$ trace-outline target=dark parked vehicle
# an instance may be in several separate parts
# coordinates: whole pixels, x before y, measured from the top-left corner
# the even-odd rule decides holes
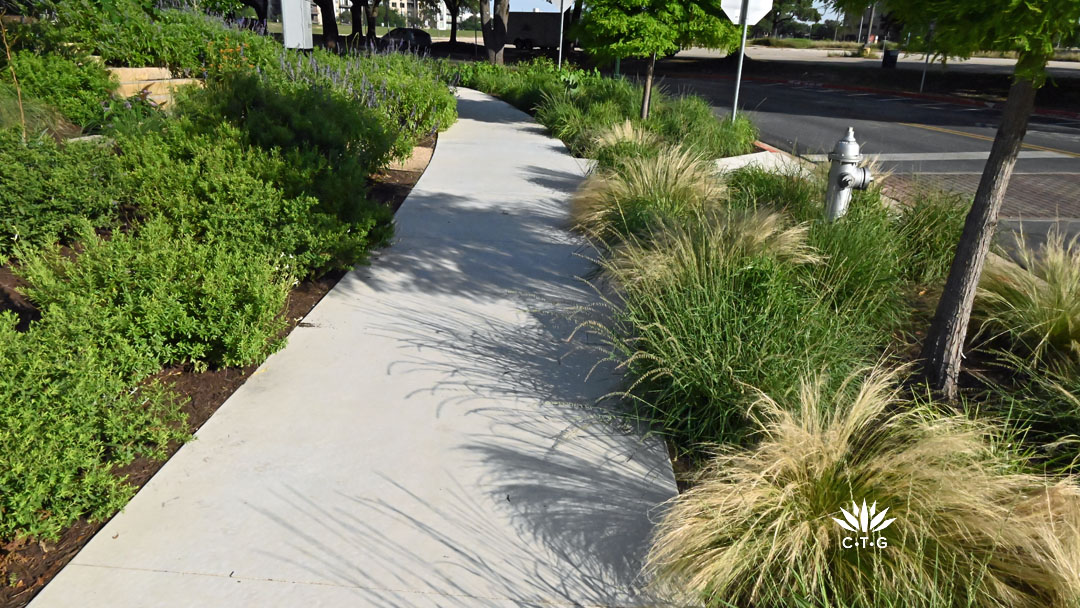
[[[401,28],[400,27],[392,30],[381,38],[382,47],[389,49],[400,49],[421,52],[430,50],[432,42],[431,37],[428,33],[420,29],[414,28]]]

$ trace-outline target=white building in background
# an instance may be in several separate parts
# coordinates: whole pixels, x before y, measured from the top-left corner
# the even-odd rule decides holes
[[[426,11],[421,11],[421,4],[416,0],[382,0],[380,7],[384,5],[406,17],[411,27],[415,23],[422,27],[431,27],[442,30],[450,29],[451,17],[444,3],[440,0],[432,10]],[[352,5],[352,0],[333,0],[335,14],[340,16],[344,12],[349,11]],[[323,19],[320,8],[311,2],[312,24],[323,25]],[[433,23],[420,23],[425,16],[425,12],[434,17]],[[459,16],[459,24],[470,15],[463,11]]]
[[[415,20],[419,20],[424,17],[425,11],[421,11],[420,4],[417,0],[382,0],[389,8],[405,16],[409,20],[410,26]],[[440,1],[430,12],[435,20],[431,23],[420,24],[425,27],[432,27],[436,29],[449,29],[450,25],[450,15],[444,3]]]

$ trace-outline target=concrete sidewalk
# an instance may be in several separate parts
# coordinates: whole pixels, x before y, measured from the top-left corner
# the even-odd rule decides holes
[[[580,278],[592,270],[588,249],[565,228],[568,195],[582,179],[583,165],[523,113],[478,92],[459,90],[460,121],[440,137],[431,164],[399,212],[396,242],[368,266],[347,275],[293,332],[285,349],[269,358],[182,449],[34,600],[32,607],[446,606],[617,606],[643,604],[639,567],[659,505],[677,491],[662,443],[641,438],[593,402],[619,385],[613,369],[593,366],[601,354],[597,338],[582,332],[566,341],[581,319],[580,306],[597,298]]]

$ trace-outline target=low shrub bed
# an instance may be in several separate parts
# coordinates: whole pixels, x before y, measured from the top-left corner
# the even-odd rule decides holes
[[[138,457],[161,458],[171,443],[186,438],[182,398],[154,379],[166,368],[198,371],[256,364],[282,345],[287,297],[298,281],[360,263],[391,235],[391,210],[367,200],[368,179],[393,158],[407,156],[415,143],[456,120],[455,100],[433,64],[410,56],[299,54],[284,51],[273,42],[198,13],[152,9],[132,0],[77,1],[57,4],[53,17],[14,27],[18,47],[12,61],[30,117],[7,107],[14,87],[6,61],[2,67],[0,210],[0,262],[17,277],[19,290],[41,314],[28,322],[11,309],[0,313],[0,540],[55,539],[77,519],[101,520],[112,515],[135,490],[118,471]],[[115,99],[115,84],[91,52],[110,65],[159,65],[205,78],[205,86],[182,89],[165,112],[142,97]],[[76,127],[97,138],[64,139]]]
[[[538,59],[511,67],[497,66],[485,63],[469,63],[448,72],[464,86],[474,88],[501,98],[522,110],[531,113],[576,155],[593,157],[597,155],[597,137],[604,131],[628,120],[668,144],[678,143],[710,158],[732,156],[751,152],[758,132],[748,119],[741,117],[734,122],[717,118],[705,100],[695,96],[671,96],[654,87],[650,119],[639,121],[643,87],[625,79],[605,77],[596,72],[566,66],[560,72],[550,60]]]
[[[667,438],[678,459],[688,464],[684,493],[673,501],[657,529],[649,563],[658,590],[690,605],[745,608],[800,606],[872,607],[1073,606],[1080,596],[1080,485],[1072,476],[1080,411],[1077,303],[1080,299],[1080,247],[1054,237],[1040,253],[1022,250],[1019,265],[1001,259],[988,266],[977,301],[970,347],[984,364],[959,405],[929,401],[908,364],[949,268],[966,212],[964,200],[931,191],[895,208],[886,204],[877,189],[856,193],[847,216],[831,224],[823,221],[824,174],[778,174],[750,168],[720,177],[689,150],[666,145],[626,125],[597,135],[619,153],[588,177],[574,204],[575,223],[601,248],[603,277],[613,285],[614,320],[596,326],[610,341],[612,357],[628,372],[626,393],[636,418]],[[850,544],[864,535],[872,545],[860,548]]]

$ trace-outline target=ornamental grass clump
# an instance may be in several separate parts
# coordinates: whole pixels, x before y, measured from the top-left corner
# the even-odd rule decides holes
[[[851,377],[834,392],[820,379],[803,382],[796,407],[783,407],[763,393],[755,407],[760,442],[752,448],[720,447],[688,491],[674,499],[658,528],[648,563],[657,586],[695,605],[767,608],[792,606],[883,607],[1071,607],[1080,595],[1080,487],[1071,479],[1059,481],[1020,472],[1022,463],[1005,450],[993,428],[960,416],[942,414],[928,404],[901,403],[893,374],[878,369]],[[863,502],[878,517],[862,517]]]
[[[740,441],[746,433],[748,408],[756,396],[750,386],[766,387],[779,398],[808,371],[827,368],[846,373],[863,366],[874,353],[875,336],[846,316],[836,314],[832,298],[806,288],[802,276],[823,260],[807,243],[807,227],[786,222],[782,215],[765,211],[718,210],[679,221],[668,221],[648,239],[631,239],[616,248],[602,265],[619,292],[616,320],[605,329],[616,357],[633,378],[625,392],[637,406],[636,414],[671,439],[679,449],[697,455],[703,442]]]
[[[669,222],[654,234],[651,241],[632,241],[617,249],[605,266],[622,285],[650,282],[660,283],[676,281],[680,275],[692,274],[698,277],[715,269],[742,263],[746,260],[762,256],[797,264],[818,263],[824,260],[807,242],[808,226],[804,224],[790,226],[783,215],[766,211],[734,210],[718,209],[695,215],[690,221]]]
[[[1051,233],[1041,250],[1034,249],[1020,236],[1017,251],[1018,264],[1002,258],[990,258],[984,270],[974,304],[973,316],[982,331],[989,337],[1004,337],[1014,351],[1057,368],[1076,368],[1080,363],[1080,240],[1074,238],[1067,242],[1061,233]]]
[[[593,156],[597,162],[598,167],[608,169],[617,167],[625,159],[639,157],[653,157],[661,150],[662,139],[656,134],[628,120],[621,123],[617,123],[599,132],[594,138],[592,144]]]
[[[571,216],[577,227],[590,236],[603,240],[618,240],[632,235],[642,237],[657,229],[665,221],[684,219],[718,204],[724,189],[712,162],[690,150],[678,147],[668,147],[650,157],[635,157],[624,159],[615,169],[600,169],[591,174],[571,202]]]

